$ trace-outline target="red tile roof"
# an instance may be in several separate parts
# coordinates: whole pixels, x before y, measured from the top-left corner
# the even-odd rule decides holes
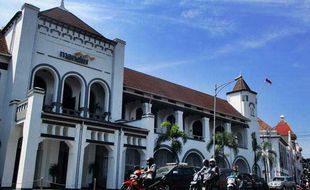
[[[50,9],[40,12],[40,15],[42,15],[46,17],[48,17],[54,20],[59,21],[63,23],[78,29],[83,30],[89,33],[105,39],[102,35],[91,27],[76,16],[72,13],[59,7],[55,7],[55,8]]]
[[[252,93],[257,94],[256,92],[252,91],[243,78],[239,78],[232,91],[227,93],[228,94],[234,93],[236,92],[247,91]]]
[[[3,36],[1,29],[0,32],[0,53],[7,54],[8,54],[8,50],[6,41],[4,35]]]
[[[264,121],[262,119],[258,118],[257,120],[259,124],[260,128],[260,130],[272,130],[272,127]]]
[[[170,82],[140,72],[125,68],[124,71],[124,87],[126,87],[138,90],[160,96],[177,101],[184,102],[184,103],[204,108],[213,111],[213,96]],[[221,113],[241,119],[247,119],[243,116],[235,109],[225,100],[218,98],[217,101],[217,112]]]
[[[288,136],[289,130],[291,133],[291,137],[294,139],[296,139],[296,135],[295,135],[290,126],[284,119],[281,119],[279,123],[278,123],[274,129],[276,130],[279,135],[284,136]]]

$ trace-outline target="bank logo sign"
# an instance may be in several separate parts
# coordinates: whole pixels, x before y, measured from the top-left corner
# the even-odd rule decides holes
[[[81,52],[77,52],[73,54],[71,54],[61,51],[60,53],[60,57],[65,59],[68,60],[78,63],[86,65],[88,65],[89,60],[90,61],[92,61],[96,58],[90,56],[86,54],[84,54]]]

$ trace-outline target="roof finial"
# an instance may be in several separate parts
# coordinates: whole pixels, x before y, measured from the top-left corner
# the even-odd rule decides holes
[[[64,10],[66,10],[64,4],[64,0],[61,0],[61,3],[60,8]]]

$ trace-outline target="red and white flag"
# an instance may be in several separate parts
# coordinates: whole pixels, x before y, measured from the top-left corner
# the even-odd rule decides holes
[[[271,85],[272,83],[272,81],[270,79],[266,78],[265,80],[265,84],[266,83]]]

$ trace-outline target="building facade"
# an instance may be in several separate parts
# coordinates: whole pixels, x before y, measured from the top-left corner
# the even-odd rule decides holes
[[[54,184],[70,189],[86,188],[92,186],[95,176],[97,188],[118,189],[127,174],[137,165],[144,165],[147,157],[154,156],[159,167],[168,162],[186,162],[190,165],[201,166],[203,158],[209,158],[213,155],[205,147],[212,138],[213,124],[213,96],[148,75],[124,67],[125,41],[118,39],[107,39],[62,6],[43,11],[33,5],[25,4],[1,31],[0,36],[0,110],[0,169],[1,187],[31,188],[40,186],[50,187]],[[260,165],[255,163],[255,154],[252,147],[253,136],[257,138],[259,144],[259,125],[257,121],[257,105],[256,92],[252,91],[242,77],[237,82],[232,91],[227,94],[227,100],[217,98],[216,123],[216,131],[228,131],[236,136],[239,150],[237,154],[225,147],[224,154],[217,158],[220,167],[230,167],[237,164],[242,172],[252,172],[254,167],[261,173]],[[168,144],[163,143],[158,150],[154,151],[154,141],[164,130],[160,125],[164,121],[175,123],[187,134],[188,140],[180,154],[173,154]]]
[[[263,141],[271,143],[271,148],[276,154],[273,160],[270,161],[270,170],[267,169],[267,174],[268,178],[272,179],[273,177],[280,176],[293,176],[296,183],[300,183],[302,173],[303,169],[302,164],[302,149],[297,141],[297,137],[292,130],[290,126],[282,115],[281,118],[277,125],[273,128],[267,124],[263,121],[259,119],[260,127],[261,125],[260,132],[260,137]]]

